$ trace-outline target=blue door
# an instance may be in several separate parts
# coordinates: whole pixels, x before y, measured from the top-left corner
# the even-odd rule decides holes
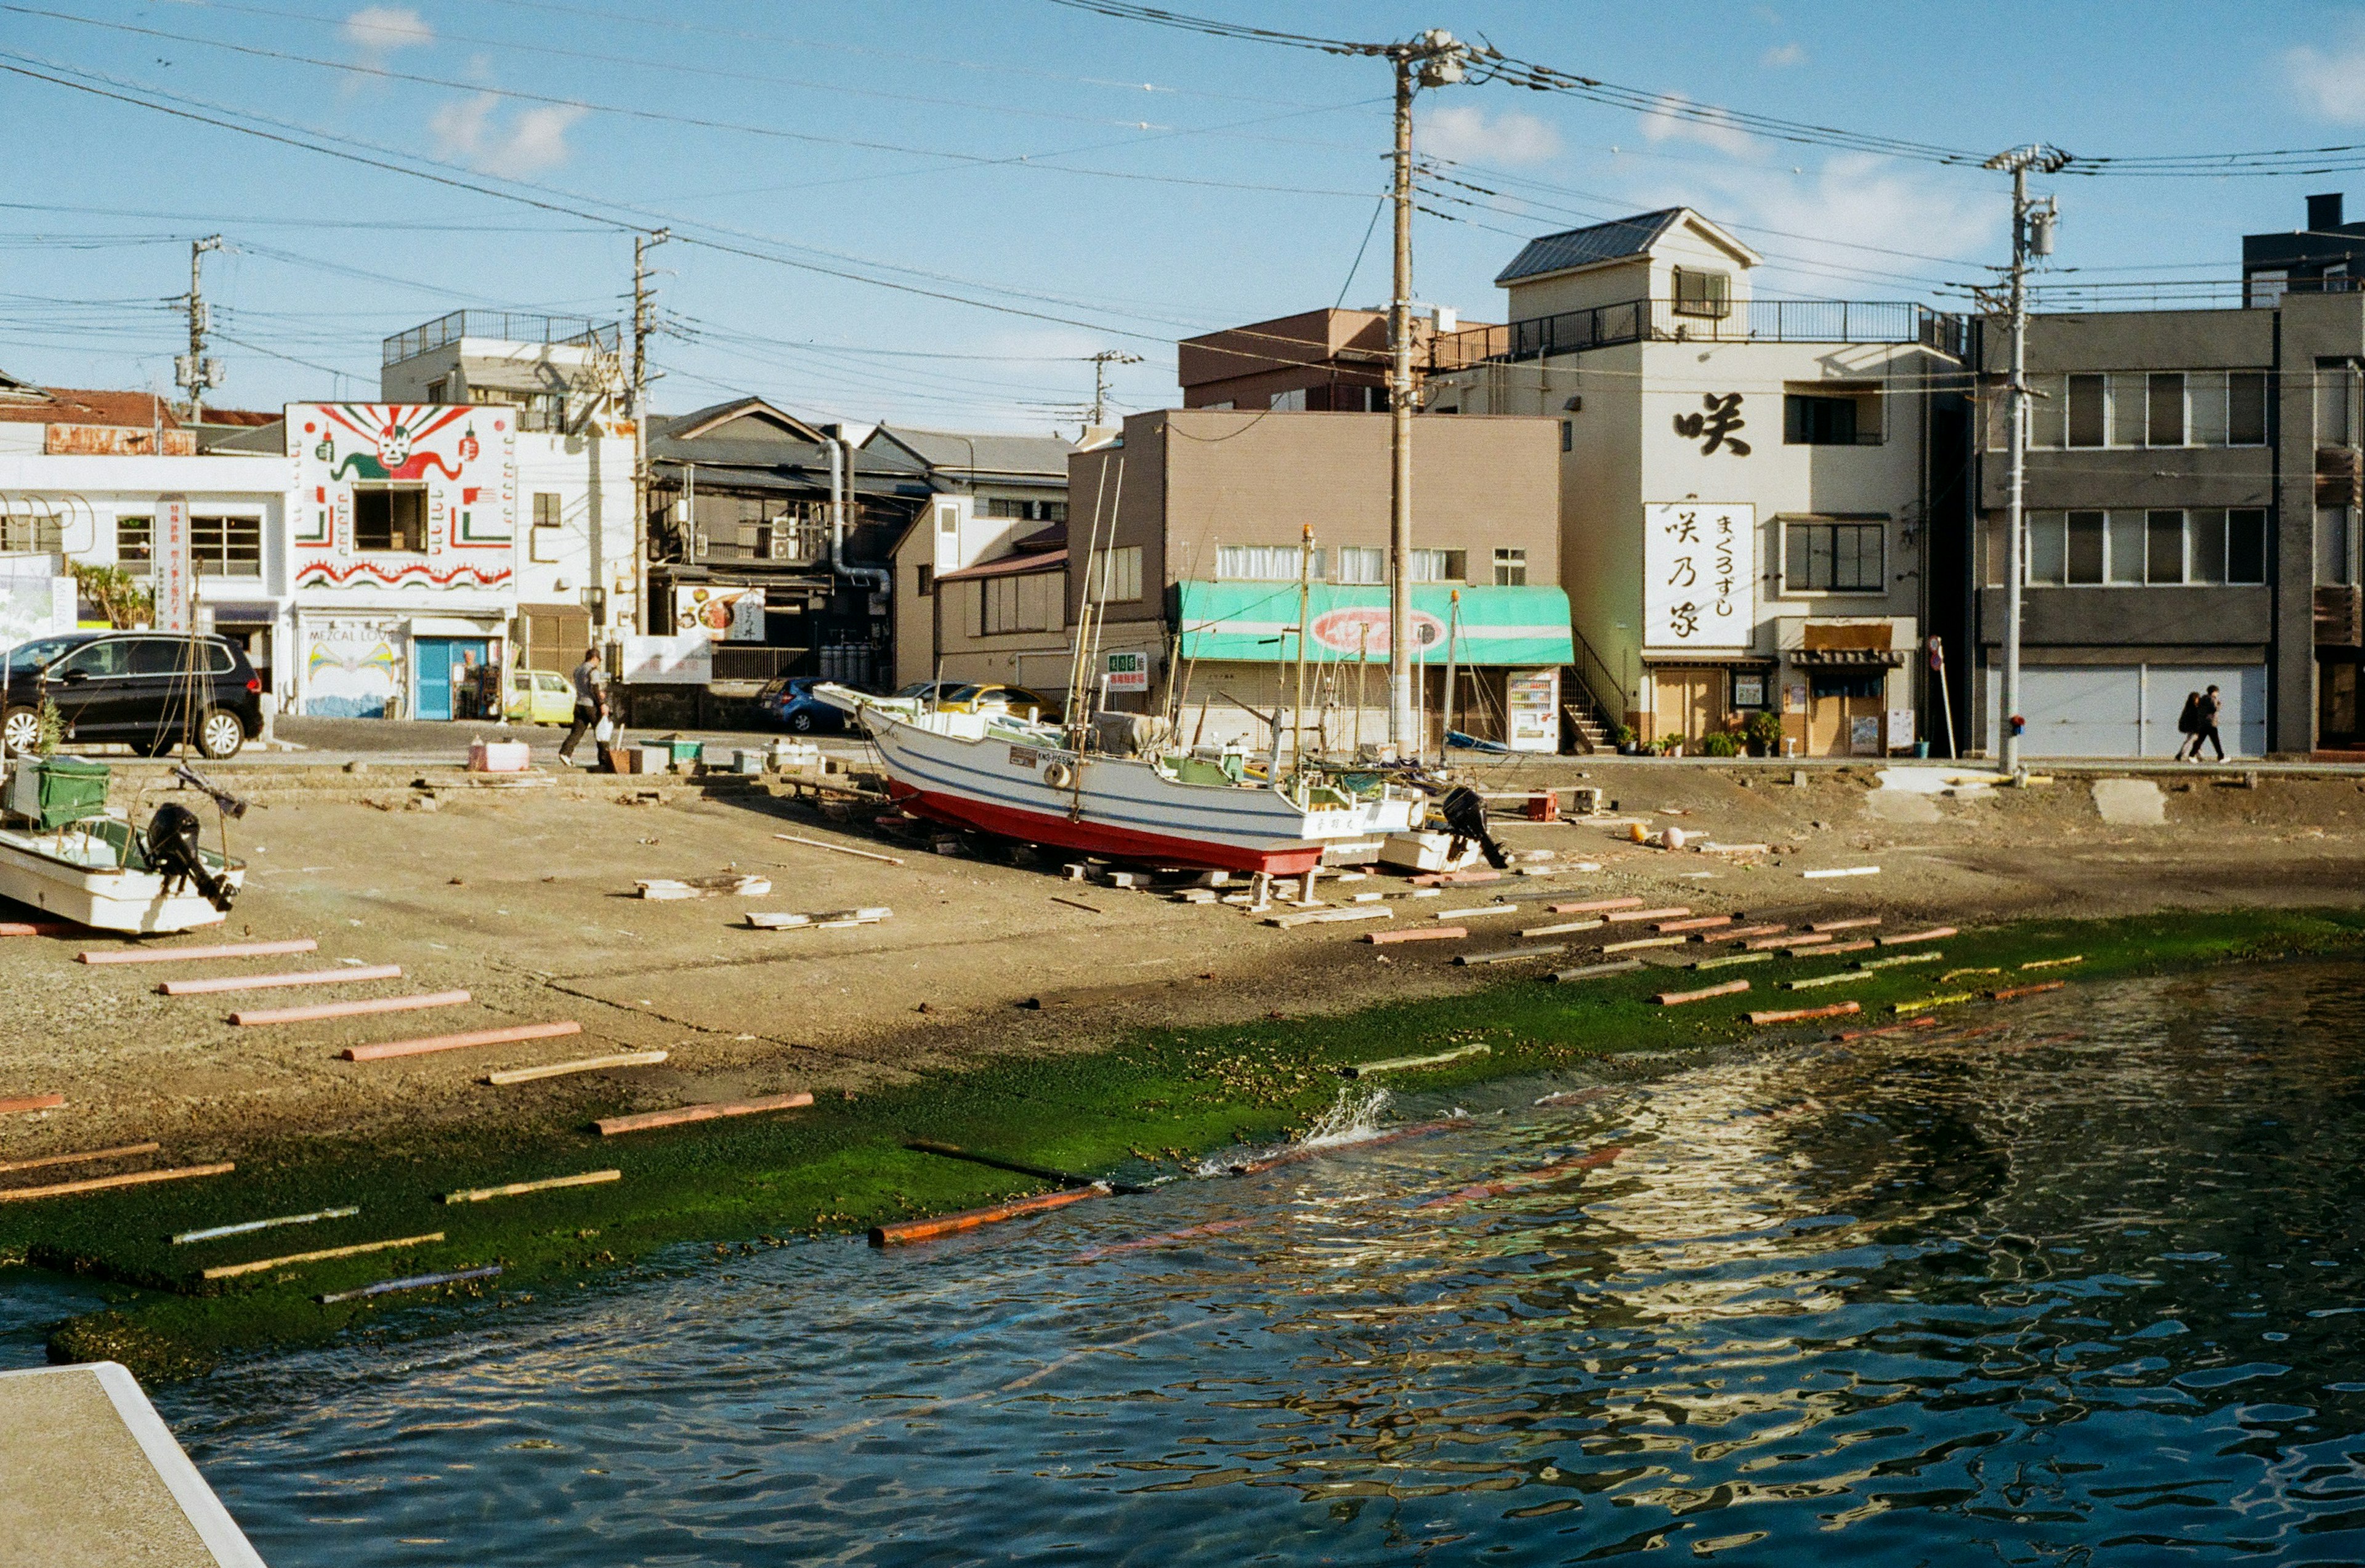
[[[417,639],[417,717],[421,720],[448,721],[452,716],[451,666],[456,656],[454,642],[450,639]]]

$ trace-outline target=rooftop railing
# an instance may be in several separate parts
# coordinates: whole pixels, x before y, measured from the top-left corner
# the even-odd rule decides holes
[[[1637,299],[1440,337],[1431,348],[1432,371],[1459,369],[1487,361],[1515,361],[1635,342],[1915,343],[1959,357],[1967,348],[1966,319],[1914,302],[1752,300],[1705,310],[1669,300]]]
[[[621,346],[621,327],[615,323],[598,323],[589,319],[477,309],[457,310],[382,341],[382,364],[394,364],[468,338],[555,345],[575,344],[615,353]]]

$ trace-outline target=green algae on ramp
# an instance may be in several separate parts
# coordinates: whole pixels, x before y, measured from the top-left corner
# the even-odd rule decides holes
[[[151,1377],[190,1375],[231,1350],[319,1340],[416,1303],[416,1297],[323,1306],[312,1299],[380,1278],[367,1257],[327,1261],[209,1284],[196,1277],[204,1266],[265,1255],[243,1238],[175,1248],[170,1235],[248,1216],[358,1205],[365,1217],[324,1223],[319,1247],[442,1228],[446,1241],[417,1251],[423,1271],[502,1265],[499,1284],[451,1287],[433,1300],[492,1299],[578,1285],[683,1244],[770,1242],[962,1210],[1042,1188],[1028,1179],[909,1151],[904,1137],[933,1137],[1082,1174],[1142,1173],[1239,1143],[1300,1133],[1334,1103],[1341,1070],[1377,1055],[1433,1055],[1487,1047],[1422,1070],[1423,1092],[1544,1072],[1613,1054],[1680,1052],[1755,1037],[1743,993],[1671,1014],[1647,1002],[1664,976],[1647,967],[1572,989],[1521,978],[1467,993],[1284,1020],[1136,1031],[1091,1054],[1008,1058],[772,1119],[703,1124],[603,1146],[581,1124],[614,1105],[576,1105],[496,1145],[476,1129],[423,1129],[390,1145],[290,1140],[237,1150],[240,1170],[210,1185],[0,1207],[0,1256],[145,1287],[160,1295],[68,1322],[50,1340],[59,1359],[114,1358]],[[2211,964],[2350,950],[2365,946],[2365,912],[2218,912],[1975,927],[1948,939],[1949,962],[2006,970],[2076,950],[2078,981],[2184,972]],[[443,1205],[444,1193],[579,1171],[588,1159],[623,1170],[621,1182],[524,1194],[498,1205]],[[1870,1012],[1928,994],[1931,978],[1910,968],[1868,973],[1854,991]],[[1776,960],[1768,980],[1808,977],[1830,963],[1809,955]]]

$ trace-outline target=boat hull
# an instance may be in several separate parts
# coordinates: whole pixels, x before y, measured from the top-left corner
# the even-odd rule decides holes
[[[947,734],[868,708],[859,714],[887,765],[891,795],[914,815],[1068,851],[1192,868],[1295,875],[1318,865],[1326,845],[1386,831],[1385,823],[1410,812],[1404,801],[1366,801],[1346,809],[1304,809],[1272,790],[1178,783],[1144,760],[1085,755],[981,733],[976,736]]]
[[[142,935],[176,933],[223,924],[227,915],[193,890],[165,893],[161,877],[147,871],[94,869],[62,861],[17,841],[17,835],[0,835],[0,895],[58,918],[97,929]],[[233,866],[221,874],[233,888],[242,885],[244,868]]]

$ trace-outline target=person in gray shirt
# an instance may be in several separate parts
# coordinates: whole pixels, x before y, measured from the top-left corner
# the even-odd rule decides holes
[[[587,733],[608,713],[602,681],[604,673],[599,661],[597,648],[587,649],[584,659],[571,673],[575,700],[572,726],[559,747],[561,762],[572,767],[574,751]]]

